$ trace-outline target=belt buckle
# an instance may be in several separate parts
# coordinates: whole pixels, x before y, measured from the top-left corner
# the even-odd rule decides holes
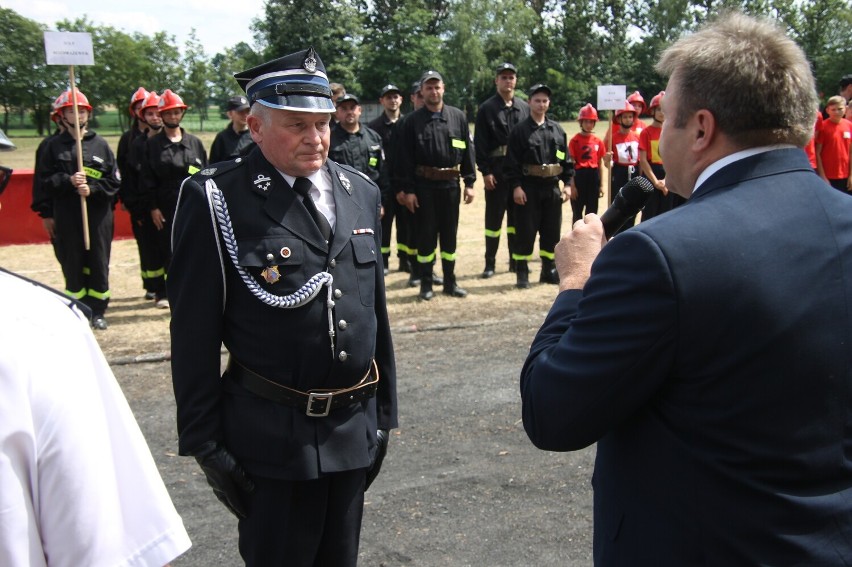
[[[308,399],[306,411],[306,415],[310,417],[324,417],[329,415],[333,395],[332,393],[312,392],[308,392]],[[315,403],[324,404],[324,408],[314,411],[313,407]]]

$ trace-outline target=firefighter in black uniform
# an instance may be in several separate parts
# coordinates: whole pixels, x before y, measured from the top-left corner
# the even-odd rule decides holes
[[[568,200],[570,181],[573,175],[573,164],[568,153],[567,137],[564,131],[557,122],[545,117],[550,104],[551,89],[543,84],[536,84],[528,90],[530,115],[510,133],[504,171],[507,181],[513,189],[513,197],[516,205],[515,220],[517,229],[516,272],[516,288],[525,289],[530,288],[528,263],[532,256],[536,233],[539,232],[539,252],[542,263],[540,282],[558,284],[559,280],[554,263],[554,249],[560,237],[562,217],[562,204]],[[560,189],[560,180],[564,183]]]
[[[399,262],[399,271],[410,273],[410,262],[416,254],[411,231],[413,224],[413,215],[404,205],[404,192],[395,190],[392,182],[393,154],[395,139],[394,135],[403,117],[400,111],[402,100],[402,91],[393,84],[387,84],[382,88],[379,101],[383,109],[382,113],[367,125],[381,136],[385,157],[385,173],[389,181],[388,193],[383,192],[382,241],[382,254],[387,268],[391,249],[391,236],[394,220],[396,220],[396,232],[397,254]]]
[[[55,224],[53,216],[53,202],[43,186],[42,179],[38,169],[41,155],[52,140],[64,131],[64,125],[57,107],[64,95],[60,95],[53,103],[50,119],[56,126],[56,130],[41,141],[37,147],[35,154],[32,191],[31,209],[41,218],[43,227],[48,235],[57,259],[61,263],[61,259],[55,239]]]
[[[145,245],[141,224],[146,216],[150,221],[150,216],[145,210],[141,214],[133,209],[134,201],[138,192],[139,180],[139,163],[132,154],[137,140],[147,138],[148,125],[139,118],[139,111],[150,93],[140,86],[131,97],[128,110],[131,120],[129,129],[120,137],[116,154],[117,165],[121,176],[121,183],[118,196],[131,216],[131,225],[139,254],[141,271],[141,277],[146,299],[156,299],[156,281],[150,277],[144,251]]]
[[[157,233],[157,241],[159,253],[167,273],[171,257],[171,229],[181,184],[185,178],[196,173],[207,166],[207,157],[202,142],[196,137],[186,132],[180,125],[187,108],[180,97],[167,88],[159,99],[158,108],[163,124],[162,130],[147,140],[145,149],[146,159],[142,168],[142,177],[144,185],[143,198]],[[168,298],[158,298],[156,305],[161,308],[169,308]]]
[[[517,79],[517,68],[512,64],[507,62],[497,66],[495,82],[497,93],[481,104],[478,111],[475,124],[474,139],[477,166],[482,174],[485,187],[485,267],[480,277],[487,278],[494,276],[496,258],[504,214],[507,220],[506,227],[510,271],[513,271],[514,263],[512,256],[514,250],[515,232],[512,189],[505,180],[503,173],[503,167],[509,133],[518,124],[529,116],[529,105],[524,101],[514,96]]]
[[[211,146],[209,159],[210,163],[214,163],[231,159],[248,154],[255,146],[248,129],[247,120],[250,106],[246,97],[242,95],[230,97],[226,107],[226,113],[230,121],[226,128],[217,133]]]
[[[397,426],[395,367],[380,257],[379,188],[355,169],[326,159],[333,102],[322,62],[312,47],[235,75],[253,105],[248,122],[258,148],[249,155],[202,170],[184,183],[175,219],[173,260],[168,281],[171,304],[172,370],[176,398],[180,454],[195,456],[219,499],[239,518],[239,548],[247,566],[294,565],[355,566],[365,489],[374,478],[387,445],[387,431]],[[231,353],[227,369],[220,380],[221,344]]]
[[[474,197],[475,167],[473,145],[466,116],[460,109],[443,104],[444,82],[437,71],[427,71],[421,79],[421,91],[424,101],[424,106],[406,118],[402,125],[398,151],[401,188],[406,192],[406,207],[415,214],[419,270],[421,278],[419,298],[429,300],[434,297],[432,267],[439,238],[443,273],[443,293],[455,297],[466,297],[467,291],[457,285],[455,275],[456,248],[460,198],[459,177],[464,180],[464,203],[471,203]]]
[[[92,108],[84,94],[77,90],[77,104],[83,155],[83,171],[78,171],[72,92],[66,91],[57,107],[67,131],[52,139],[41,155],[38,169],[44,189],[52,201],[55,226],[55,237],[65,281],[65,293],[87,305],[92,311],[92,326],[100,331],[107,328],[105,313],[110,299],[109,276],[109,263],[113,233],[113,208],[114,198],[119,188],[115,158],[105,139],[85,128]],[[85,250],[80,196],[86,197],[90,250]]]

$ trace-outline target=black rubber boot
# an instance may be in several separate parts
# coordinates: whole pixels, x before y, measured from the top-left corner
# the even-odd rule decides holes
[[[559,277],[553,260],[542,259],[542,269],[540,277],[540,283],[559,284]]]
[[[480,278],[487,279],[493,277],[495,274],[495,261],[496,255],[499,245],[499,238],[491,237],[485,237],[485,268]]]
[[[426,301],[430,300],[434,297],[433,286],[432,268],[431,264],[420,264],[421,274],[419,283],[420,287],[419,298]]]
[[[385,276],[389,274],[389,254],[382,254],[383,264],[383,272]]]
[[[400,255],[398,259],[399,259],[399,266],[398,271],[401,272],[410,273],[411,269],[410,268],[409,261],[407,255]]]
[[[516,288],[521,289],[530,289],[531,285],[529,281],[529,269],[526,261],[516,261],[515,265],[516,281]]]
[[[451,261],[443,261],[442,266],[444,274],[443,293],[452,297],[463,298],[469,295],[467,291],[457,285],[454,273],[455,262]]]
[[[489,279],[495,275],[495,258],[486,258],[485,267],[480,277],[483,279]]]

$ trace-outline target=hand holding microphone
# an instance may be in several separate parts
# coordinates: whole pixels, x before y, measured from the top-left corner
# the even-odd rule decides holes
[[[597,215],[591,214],[576,222],[572,231],[563,236],[555,249],[555,261],[560,280],[560,291],[571,289],[582,289],[590,274],[591,265],[608,238],[613,234],[631,217],[639,212],[644,206],[654,189],[650,181],[643,177],[635,177],[622,187],[610,207],[598,218]]]

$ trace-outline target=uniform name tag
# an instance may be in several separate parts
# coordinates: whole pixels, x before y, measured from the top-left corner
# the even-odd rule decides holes
[[[458,139],[451,139],[451,144],[453,148],[458,149],[465,149],[466,147],[466,143],[464,140]]]
[[[566,156],[565,152],[558,150],[556,150],[556,158],[561,161],[564,160]]]
[[[103,173],[95,169],[88,167],[84,167],[83,170],[85,172],[86,176],[95,179],[100,179],[103,177]]]
[[[189,165],[191,166],[188,166],[188,173],[191,175],[193,175],[201,170],[197,167],[193,165]]]

